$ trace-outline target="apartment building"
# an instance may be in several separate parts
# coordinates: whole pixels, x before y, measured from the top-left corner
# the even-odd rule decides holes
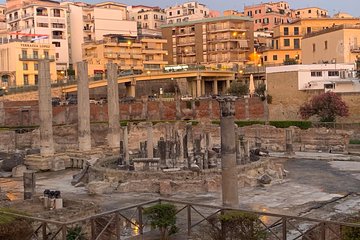
[[[91,42],[83,44],[83,59],[88,62],[88,67],[89,75],[101,76],[105,71],[107,63],[112,62],[118,64],[119,69],[119,73],[128,70],[133,70],[138,72],[157,71],[161,71],[168,62],[164,59],[167,53],[164,49],[165,39],[157,38],[150,38],[146,37],[142,38],[138,38],[131,36],[127,36],[116,34],[107,34],[102,41]]]
[[[238,11],[234,10],[225,10],[223,13],[224,16],[240,16],[245,17],[245,13],[243,12]]]
[[[0,31],[1,32],[6,29],[6,19],[5,15],[6,7],[4,4],[0,4]],[[0,38],[2,37],[1,34],[0,32],[0,37]]]
[[[293,10],[292,11],[292,16],[295,18],[320,18],[329,17],[329,12],[325,9],[320,8],[316,7],[306,7],[308,8],[304,8]]]
[[[165,9],[167,21],[168,24],[172,24],[176,23],[185,22],[203,19],[208,18],[210,13],[210,9],[206,7],[206,5],[199,3],[195,1],[190,1],[192,2],[186,2],[186,3],[173,6],[169,7]]]
[[[249,56],[253,51],[254,36],[253,31],[253,22],[250,18],[234,16],[223,16],[225,17],[211,18],[195,21],[164,25],[162,27],[163,37],[167,40],[166,49],[168,52],[168,58],[169,64],[202,64],[211,67],[233,67],[234,63],[242,65],[249,61]]]
[[[21,40],[2,44],[0,42],[0,87],[8,87],[34,85],[38,83],[38,63],[39,59],[46,59],[50,60],[50,67],[51,81],[55,81],[57,79],[57,75],[55,59],[56,50],[54,45],[50,43],[41,43],[23,42]]]
[[[263,3],[254,5],[246,6],[244,8],[244,15],[254,19],[254,31],[263,30],[273,30],[274,27],[280,24],[289,23],[292,19],[290,7],[288,3],[284,1],[276,2]]]
[[[353,63],[357,60],[360,55],[360,25],[341,25],[333,27],[327,29],[306,35],[302,40],[302,60],[303,64],[324,63]]]
[[[130,6],[127,8],[129,15],[129,19],[133,21],[137,21],[138,33],[141,35],[157,36],[161,36],[161,31],[160,26],[166,23],[166,15],[165,10],[162,9],[158,7],[153,7],[141,5],[138,5],[134,6]]]
[[[269,116],[271,120],[286,120],[291,119],[296,120],[301,118],[299,114],[299,107],[304,103],[310,100],[313,96],[323,92],[331,91],[340,94],[349,107],[351,117],[347,120],[355,121],[359,121],[360,117],[359,99],[360,87],[359,81],[356,77],[355,64],[312,64],[310,65],[296,65],[269,67],[266,68],[266,82],[268,94],[272,96],[272,104],[269,105]]]
[[[298,63],[302,63],[302,55],[301,51],[302,45],[302,39],[306,34],[323,30],[331,27],[340,25],[344,24],[348,24],[352,25],[360,23],[360,19],[356,18],[307,18],[303,19],[299,19],[289,24],[283,24],[274,28],[274,33],[272,41],[271,46],[260,50],[261,55],[263,64],[267,65],[278,64],[282,64],[287,61],[295,59]]]
[[[76,67],[76,62],[82,61],[82,44],[84,43],[102,40],[104,35],[109,34],[125,34],[137,37],[137,29],[136,22],[127,20],[127,16],[126,5],[111,2],[107,2],[93,5],[85,3],[75,2],[64,2],[60,4],[66,8],[69,13],[69,26],[70,38],[69,38],[71,58],[69,63]]]
[[[46,39],[55,46],[55,54],[56,68],[58,72],[65,71],[68,67],[69,57],[67,12],[66,8],[62,7],[58,2],[49,0],[37,1],[12,1],[7,1],[6,19],[10,39],[21,39],[25,41],[29,40],[41,43]]]

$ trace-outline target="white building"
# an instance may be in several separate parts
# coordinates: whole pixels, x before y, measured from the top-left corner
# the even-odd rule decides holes
[[[310,65],[294,65],[271,67],[266,67],[266,74],[274,76],[274,74],[281,74],[282,77],[286,77],[287,80],[294,80],[294,82],[297,82],[297,90],[304,91],[313,91],[317,90],[332,91],[338,93],[349,93],[360,92],[360,83],[358,78],[356,78],[355,64],[314,64]],[[282,84],[280,81],[278,84]]]
[[[190,1],[192,2],[186,2],[186,3],[173,6],[169,7],[165,9],[166,13],[167,23],[170,24],[189,21],[198,20],[209,17],[210,11],[209,7],[208,9],[204,4],[199,3],[195,1]]]
[[[64,2],[60,4],[67,8],[69,13],[70,36],[69,40],[70,44],[71,54],[70,63],[75,66],[76,62],[82,61],[82,44],[88,42],[98,41],[102,40],[104,35],[109,34],[121,34],[133,36],[137,36],[137,25],[136,21],[131,21],[127,20],[127,16],[126,5],[112,2],[108,2],[92,5],[84,3],[74,2]]]
[[[166,23],[166,15],[165,10],[162,9],[158,7],[153,7],[141,5],[137,5],[135,6],[130,6],[127,8],[129,15],[129,20],[137,21],[138,33],[142,35],[157,36],[161,36],[161,33],[160,26]]]
[[[66,8],[63,7],[57,2],[49,0],[44,0],[42,1],[31,2],[27,3],[17,2],[17,5],[12,3],[16,1],[10,2],[9,7],[7,7],[6,16],[7,27],[9,32],[9,38],[15,38],[19,39],[24,38],[28,39],[32,37],[32,41],[41,43],[41,38],[47,38],[55,47],[55,53],[56,69],[60,72],[65,70],[68,68],[69,58],[67,12]]]

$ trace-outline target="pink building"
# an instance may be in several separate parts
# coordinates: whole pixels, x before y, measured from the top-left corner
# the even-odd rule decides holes
[[[247,6],[244,7],[244,12],[245,16],[252,17],[254,20],[254,31],[261,30],[272,30],[276,26],[283,23],[288,23],[292,20],[290,7],[288,3],[284,1],[276,2],[263,3],[255,5]]]

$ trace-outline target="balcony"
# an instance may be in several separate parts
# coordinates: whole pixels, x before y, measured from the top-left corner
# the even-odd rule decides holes
[[[20,18],[16,16],[17,17],[8,18],[8,23],[14,22],[20,20]]]
[[[356,53],[356,54],[360,53],[360,47],[351,47],[350,52],[352,53]]]
[[[34,16],[34,13],[27,13],[23,15],[22,16],[23,19],[30,18]]]
[[[94,21],[94,17],[88,16],[83,16],[83,20],[87,22],[90,21]]]
[[[52,39],[61,39],[59,40],[64,39],[65,39],[64,36],[60,35],[54,35],[53,34]]]
[[[45,59],[46,60],[50,60],[51,62],[55,61],[55,57],[53,56],[45,56],[39,57],[39,55],[28,55],[20,54],[19,56],[19,60],[22,61],[36,61]]]

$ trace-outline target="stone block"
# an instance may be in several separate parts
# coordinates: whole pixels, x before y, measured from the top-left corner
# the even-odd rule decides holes
[[[93,195],[108,194],[112,193],[115,190],[111,187],[111,183],[106,181],[91,181],[87,186],[88,193]]]
[[[23,177],[24,172],[27,170],[26,166],[24,165],[19,165],[15,167],[12,170],[12,177]]]
[[[172,194],[172,189],[170,181],[160,181],[160,195],[168,195]]]

